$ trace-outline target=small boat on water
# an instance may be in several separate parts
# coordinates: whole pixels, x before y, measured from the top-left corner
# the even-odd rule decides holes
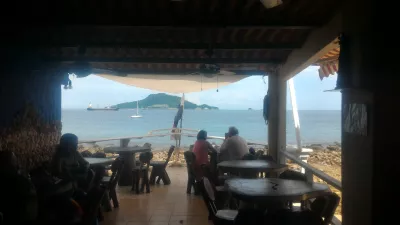
[[[132,115],[131,118],[142,118],[141,114],[140,116],[139,113],[138,108],[139,110],[138,105],[138,100],[137,102],[136,115]]]
[[[91,104],[90,103],[87,109],[89,111],[118,111],[119,109],[120,108],[113,107],[97,108],[93,108]]]

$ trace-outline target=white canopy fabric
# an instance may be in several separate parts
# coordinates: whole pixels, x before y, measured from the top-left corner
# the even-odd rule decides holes
[[[94,74],[96,75],[120,83],[137,87],[154,90],[162,92],[173,93],[182,93],[199,92],[203,90],[216,89],[225,86],[243,79],[249,76],[244,75],[220,75],[210,78],[203,75],[162,75],[140,74],[129,74],[125,77],[112,75],[102,74]]]

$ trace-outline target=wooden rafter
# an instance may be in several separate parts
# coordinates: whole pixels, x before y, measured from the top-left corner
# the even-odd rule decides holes
[[[341,31],[341,24],[342,18],[340,12],[325,26],[315,30],[311,33],[305,42],[301,49],[293,50],[289,56],[285,63],[279,71],[280,76],[284,79],[287,80],[294,76],[316,61],[327,53],[338,46],[336,41]]]
[[[277,65],[281,63],[281,60],[269,59],[246,59],[224,58],[214,58],[210,59],[206,58],[197,58],[193,59],[189,58],[145,58],[136,58],[128,57],[116,58],[118,57],[113,58],[97,57],[99,58],[91,57],[92,58],[84,57],[49,57],[47,58],[43,58],[43,61],[50,62],[72,62],[76,61],[97,62],[123,62],[130,63],[128,62],[135,63],[177,63],[182,64],[193,63],[200,64],[209,63],[246,64],[246,63],[253,64],[266,64]]]

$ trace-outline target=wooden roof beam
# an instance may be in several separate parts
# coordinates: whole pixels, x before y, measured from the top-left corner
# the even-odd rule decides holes
[[[286,81],[302,71],[309,66],[315,62],[331,50],[338,46],[335,40],[339,35],[342,30],[342,20],[341,13],[338,13],[329,23],[322,27],[317,29],[310,33],[302,48],[292,51],[283,65],[279,70],[279,73]]]
[[[86,43],[82,45],[75,43],[44,43],[41,45],[35,44],[34,48],[52,48],[75,47],[96,48],[123,48],[146,49],[196,49],[203,50],[211,48],[216,50],[218,49],[225,50],[223,49],[230,50],[275,50],[273,49],[282,50],[288,50],[297,49],[301,48],[302,44],[300,43],[260,43],[256,44],[248,43],[243,44],[241,43],[215,43],[210,45],[209,43],[119,43]],[[28,44],[23,44],[18,46],[14,46],[17,48],[26,47]]]
[[[99,58],[77,57],[49,57],[47,58],[42,58],[43,61],[48,62],[105,62],[116,63],[120,62],[127,63],[169,63],[188,64],[192,63],[197,64],[208,64],[212,63],[219,64],[250,64],[273,65],[278,65],[282,63],[282,61],[274,59],[261,59],[263,58],[255,59],[244,59],[222,58],[214,58],[210,59],[206,58],[197,58],[193,59],[189,58],[131,58],[127,57],[121,58]]]

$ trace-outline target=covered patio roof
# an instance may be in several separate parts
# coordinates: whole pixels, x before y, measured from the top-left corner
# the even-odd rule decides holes
[[[318,66],[320,67],[318,71],[319,72],[319,76],[321,80],[326,77],[328,77],[331,75],[333,75],[338,72],[339,64],[339,55],[340,53],[339,40],[335,40],[332,44],[332,49],[315,62],[313,65]]]
[[[73,72],[82,76],[94,73],[125,77],[129,75],[191,75],[199,72],[201,66],[205,64],[217,65],[219,69],[229,71],[239,76],[264,75],[275,72],[288,61],[290,55],[297,50],[301,50],[312,32],[319,29],[329,22],[340,7],[342,0],[283,0],[283,4],[268,10],[259,0],[234,0],[230,1],[218,0],[184,0],[180,1],[160,0],[150,3],[144,0],[132,1],[98,1],[94,2],[89,0],[73,1],[62,0],[53,5],[43,0],[35,3],[26,11],[22,10],[13,15],[17,17],[31,18],[23,24],[6,27],[11,31],[2,47],[11,56],[17,55],[22,60],[29,61],[29,66],[36,71],[53,68],[59,71]]]

